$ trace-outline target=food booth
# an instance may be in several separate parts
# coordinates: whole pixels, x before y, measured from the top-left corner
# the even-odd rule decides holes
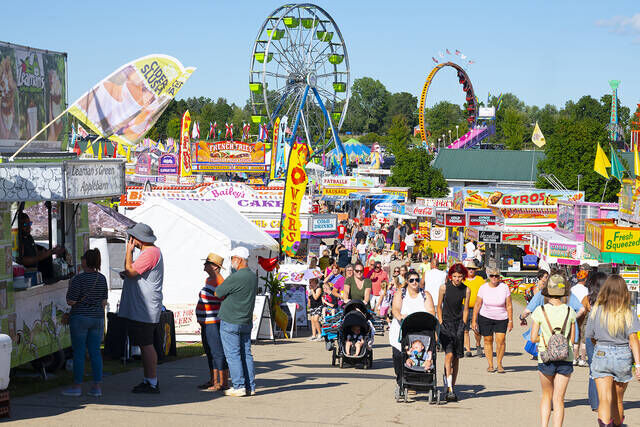
[[[89,247],[89,222],[87,201],[108,199],[123,194],[125,183],[125,162],[113,160],[91,161],[68,160],[48,163],[0,163],[0,258],[5,263],[0,270],[0,323],[2,332],[10,336],[13,344],[11,363],[12,368],[35,360],[47,360],[47,368],[52,371],[60,367],[65,360],[63,350],[71,345],[68,326],[61,323],[62,314],[67,311],[66,294],[70,277],[80,268],[80,258]],[[37,270],[17,264],[21,259],[20,244],[24,231],[18,224],[18,215],[26,206],[43,202],[47,205],[47,215],[48,241],[37,241],[36,245],[46,248],[60,247],[65,249],[66,254],[51,259],[52,269],[47,271],[39,265]]]

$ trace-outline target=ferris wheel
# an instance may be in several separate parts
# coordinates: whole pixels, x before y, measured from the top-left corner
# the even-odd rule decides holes
[[[283,130],[289,128],[283,140],[290,146],[298,136],[306,141],[311,153],[320,154],[334,141],[340,151],[344,151],[338,132],[346,115],[350,93],[350,70],[346,45],[340,31],[332,17],[323,9],[313,4],[304,3],[285,5],[273,11],[266,19],[260,28],[252,51],[249,81],[251,102],[253,111],[252,122],[268,124],[272,129],[277,122],[286,123]]]

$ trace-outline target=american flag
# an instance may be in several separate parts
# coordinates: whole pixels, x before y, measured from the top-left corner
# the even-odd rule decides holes
[[[432,59],[435,63],[439,63],[439,61],[434,57],[432,57]]]
[[[261,141],[266,141],[266,140],[268,136],[267,128],[266,124],[263,124],[259,125],[259,135],[258,140]]]
[[[461,54],[461,50],[460,52],[457,48],[455,51],[455,55],[460,55]]]
[[[446,54],[450,55],[451,53],[448,48],[447,50],[446,48]]]
[[[226,130],[225,134],[225,138],[229,139],[230,134],[232,134],[231,128],[228,122],[226,123],[225,124]]]

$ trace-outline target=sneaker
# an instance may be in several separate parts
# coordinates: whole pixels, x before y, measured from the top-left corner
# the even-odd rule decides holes
[[[577,366],[578,364],[578,360],[577,358],[573,360],[573,366]]]
[[[227,396],[242,397],[247,395],[247,390],[243,388],[239,389],[231,388],[228,389],[223,392]]]
[[[159,386],[159,381],[155,387],[145,381],[143,381],[132,389],[133,394],[134,393],[141,393],[156,394],[160,393]]]
[[[476,349],[476,355],[479,357],[484,357],[484,353],[482,348],[478,347]]]
[[[70,388],[63,390],[62,395],[70,397],[80,397],[82,394],[82,389],[79,387],[70,387]]]
[[[102,396],[102,392],[100,387],[91,387],[91,388],[87,393],[88,396],[96,397],[100,397]]]
[[[458,400],[457,395],[452,391],[448,391],[446,395],[446,401],[449,402],[457,402]]]
[[[466,351],[465,353],[465,357],[472,357],[472,352],[470,351]]]
[[[587,367],[589,366],[587,362],[587,361],[583,360],[585,359],[580,359],[578,363],[578,366],[583,367]]]
[[[252,396],[256,395],[256,391],[255,389],[253,390],[247,390],[247,394],[248,396]]]

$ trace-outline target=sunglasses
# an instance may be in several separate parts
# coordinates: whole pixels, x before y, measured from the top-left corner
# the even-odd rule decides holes
[[[361,273],[364,271],[361,269],[360,269],[353,270],[357,273]]]
[[[419,279],[415,278],[410,278],[412,279],[408,279],[407,282],[410,283],[419,282]]]
[[[494,278],[498,278],[501,276],[498,274],[492,274],[490,275],[489,276],[489,277]]]
[[[30,226],[34,223],[30,221],[29,222],[25,222],[24,221],[23,226]]]

